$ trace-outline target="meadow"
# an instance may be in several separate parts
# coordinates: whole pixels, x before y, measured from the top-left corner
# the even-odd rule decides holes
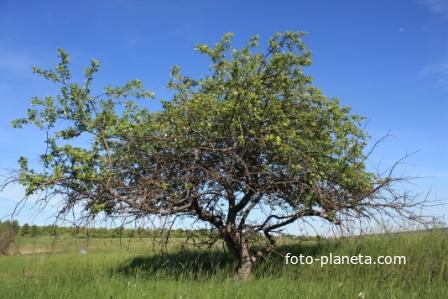
[[[282,240],[277,252],[256,266],[251,280],[244,282],[236,280],[233,273],[238,262],[220,246],[207,250],[199,250],[191,248],[181,248],[181,239],[173,239],[169,245],[169,254],[160,255],[159,248],[152,238],[124,238],[88,239],[69,236],[52,237],[48,236],[31,237],[20,236],[10,250],[10,256],[0,257],[0,298],[290,298],[448,298],[448,233],[445,229],[428,232],[400,233],[333,239],[295,240]],[[374,257],[381,255],[406,255],[406,265],[327,265],[323,267],[318,263],[310,265],[286,265],[282,255],[288,252],[296,256],[300,254],[317,256],[328,255],[370,255]]]

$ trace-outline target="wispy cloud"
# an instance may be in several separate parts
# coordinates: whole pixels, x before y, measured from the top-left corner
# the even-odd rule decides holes
[[[4,72],[22,73],[26,72],[30,73],[31,67],[37,64],[35,59],[30,55],[24,52],[15,51],[8,49],[2,48],[0,45],[0,72]]]
[[[427,65],[421,68],[419,75],[421,78],[428,77],[434,78],[436,83],[443,87],[448,87],[448,61],[443,61],[445,62],[441,62],[433,64]]]
[[[420,0],[419,2],[427,7],[427,8],[431,13],[436,14],[444,14],[448,13],[448,0]]]

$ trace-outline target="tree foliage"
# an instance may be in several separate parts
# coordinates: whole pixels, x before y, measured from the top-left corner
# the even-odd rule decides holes
[[[0,221],[0,256],[6,255],[8,254],[8,250],[10,247],[14,242],[17,234],[20,228],[17,221],[6,221],[4,222]]]
[[[124,216],[138,218],[150,215],[174,215],[191,217],[209,224],[240,260],[239,274],[244,278],[249,277],[252,264],[275,247],[275,234],[284,226],[307,217],[319,217],[336,225],[352,217],[368,217],[377,212],[393,211],[410,217],[413,204],[406,195],[398,194],[391,186],[396,180],[389,175],[383,176],[368,171],[366,167],[368,135],[362,130],[363,117],[354,114],[336,99],[326,97],[302,70],[311,64],[311,53],[302,41],[303,33],[287,32],[275,34],[270,40],[265,51],[259,51],[258,38],[254,37],[242,49],[233,49],[231,45],[232,34],[227,34],[213,47],[199,44],[195,50],[209,57],[211,64],[208,74],[199,80],[183,75],[178,67],[172,68],[172,78],[168,85],[174,94],[171,100],[163,102],[163,109],[151,112],[143,102],[154,95],[145,89],[138,79],[117,88],[107,86],[100,95],[92,95],[91,84],[100,64],[94,60],[85,71],[85,81],[81,84],[73,82],[69,68],[69,57],[63,50],[59,50],[60,63],[52,70],[33,69],[36,73],[60,85],[59,95],[33,99],[27,117],[14,121],[15,128],[31,123],[47,132],[47,150],[41,157],[42,171],[30,168],[26,158],[20,158],[20,183],[26,187],[27,196],[45,190],[45,201],[56,195],[63,200],[63,214],[82,206],[85,216],[93,217],[101,213],[111,217]],[[266,240],[265,245],[251,243],[250,234],[262,234]]]

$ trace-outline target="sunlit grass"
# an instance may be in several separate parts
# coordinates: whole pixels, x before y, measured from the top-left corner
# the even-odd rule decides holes
[[[322,267],[317,263],[310,265],[285,265],[283,257],[274,254],[255,268],[252,281],[244,282],[235,280],[233,272],[237,262],[230,255],[219,248],[207,251],[187,250],[180,254],[179,239],[171,243],[170,254],[162,257],[151,239],[94,239],[89,241],[70,238],[55,240],[43,237],[18,240],[22,248],[40,247],[44,248],[53,247],[53,253],[0,257],[0,298],[207,298],[357,298],[360,292],[364,293],[366,298],[448,298],[448,260],[446,256],[448,251],[448,234],[445,230],[435,232],[382,235],[319,241],[287,242],[278,249],[279,253],[303,254],[316,256],[327,255],[354,255],[361,254],[376,257],[380,255],[404,255],[407,259],[407,265],[329,265]],[[80,254],[80,249],[85,249],[87,254]]]

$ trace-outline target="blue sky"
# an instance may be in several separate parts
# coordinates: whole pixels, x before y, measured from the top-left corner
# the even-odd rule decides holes
[[[105,84],[119,85],[130,79],[139,79],[160,98],[169,98],[166,88],[171,66],[179,65],[185,73],[195,76],[206,74],[209,62],[193,50],[195,43],[216,43],[225,32],[235,32],[235,46],[240,46],[257,33],[264,42],[276,31],[297,30],[309,32],[305,41],[313,53],[314,64],[307,72],[314,77],[314,84],[323,90],[327,96],[340,98],[343,104],[352,106],[354,112],[367,116],[367,131],[376,139],[389,132],[394,136],[381,145],[371,163],[371,167],[385,167],[405,154],[417,151],[406,163],[402,170],[411,175],[425,176],[408,187],[419,192],[431,191],[431,197],[448,203],[448,116],[448,0],[340,1],[325,0],[303,1],[160,1],[115,0],[100,1],[0,1],[0,143],[0,168],[17,168],[16,160],[21,154],[35,159],[43,148],[42,135],[31,129],[18,131],[9,127],[10,120],[23,115],[32,96],[43,96],[55,92],[54,86],[31,74],[31,66],[49,67],[56,63],[56,49],[62,47],[70,53],[73,68],[78,75],[91,58],[99,59],[103,65],[96,81],[99,87]],[[22,195],[19,186],[13,186],[0,195],[0,218],[10,213],[15,203]],[[48,220],[49,212],[33,215],[24,211],[18,218],[23,222],[41,223]],[[448,209],[446,205],[431,210],[435,215],[447,215]],[[159,109],[156,101],[151,108]]]

